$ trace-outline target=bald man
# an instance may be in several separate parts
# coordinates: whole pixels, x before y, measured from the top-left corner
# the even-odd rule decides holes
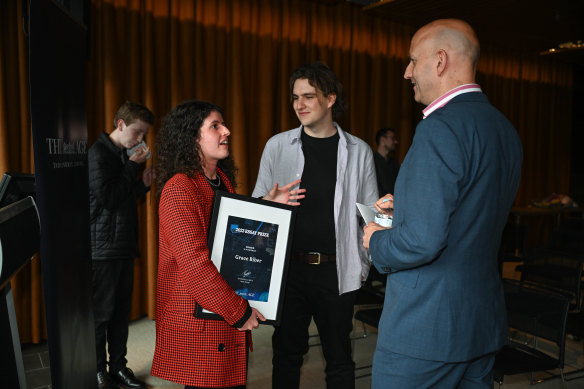
[[[493,388],[491,370],[495,354],[506,341],[507,330],[503,291],[498,273],[496,257],[501,235],[519,184],[522,156],[520,139],[511,123],[492,105],[475,82],[476,67],[479,56],[479,42],[472,28],[462,20],[435,20],[417,31],[411,40],[410,61],[403,76],[412,83],[415,100],[425,105],[423,120],[418,124],[413,142],[403,163],[395,187],[395,197],[387,195],[376,203],[378,210],[393,208],[393,229],[383,229],[372,222],[364,228],[363,245],[369,249],[375,268],[387,275],[386,300],[381,319],[373,369],[372,388]]]

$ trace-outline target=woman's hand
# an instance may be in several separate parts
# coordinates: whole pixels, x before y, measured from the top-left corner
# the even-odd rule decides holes
[[[290,189],[300,183],[302,181],[300,179],[293,181],[280,188],[276,182],[273,187],[262,199],[290,205],[295,206],[301,205],[297,200],[305,198],[305,195],[306,189]]]
[[[242,327],[238,328],[239,332],[240,331],[250,330],[258,328],[259,324],[259,320],[264,321],[266,320],[264,316],[255,308],[252,308],[252,312],[251,315]]]

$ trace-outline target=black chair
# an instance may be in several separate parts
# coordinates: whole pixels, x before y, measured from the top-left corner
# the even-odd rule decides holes
[[[523,264],[516,267],[521,273],[521,281],[526,282],[558,292],[565,295],[570,298],[572,311],[579,311],[581,306],[581,298],[582,272],[584,256],[569,253],[547,248],[541,248],[537,249],[532,249],[525,255]]]
[[[563,373],[565,350],[566,324],[570,301],[566,296],[547,289],[527,285],[516,280],[504,280],[505,296],[509,328],[521,332],[527,337],[532,337],[532,344],[511,339],[496,355],[493,371],[495,380],[502,388],[504,376],[525,373],[531,373],[531,385],[543,381],[533,379],[533,372],[547,371],[559,369],[562,387],[566,388],[565,378]],[[554,354],[542,351],[538,344],[543,339],[549,341],[554,345],[557,352]]]
[[[548,248],[555,251],[560,251],[575,258],[584,258],[584,219],[580,218],[566,218],[561,223],[559,229],[551,232],[548,244]],[[582,301],[580,301],[580,305],[576,307],[572,304],[573,309],[568,313],[566,333],[575,337],[580,340],[584,340],[584,313],[582,310]],[[584,367],[564,374],[566,381],[583,378]],[[584,285],[580,283],[580,291]],[[582,300],[582,294],[580,293],[580,300]],[[583,343],[583,353],[584,351],[584,341]]]
[[[385,294],[385,289],[387,274],[380,274],[374,266],[372,265],[368,278],[359,290],[356,297],[355,306],[356,311],[354,315],[355,320],[362,322],[363,336],[353,337],[354,340],[367,338],[368,335],[366,325],[377,328],[379,323],[383,306]],[[363,366],[354,368],[356,372],[361,370],[370,368],[372,365]],[[366,374],[356,375],[355,379],[372,375],[371,372]]]
[[[379,308],[383,306],[385,294],[385,284],[387,275],[379,273],[376,268],[372,265],[367,279],[357,293],[355,301],[355,306],[357,311],[355,315],[355,318],[363,323],[369,324],[376,328],[377,324],[373,325],[357,318],[357,314],[362,310],[366,310],[369,308]],[[367,336],[365,325],[363,325],[363,337]]]
[[[577,231],[584,232],[584,217],[582,216],[576,217],[572,216],[566,218],[561,221],[560,226],[560,230],[572,231],[577,232]]]
[[[360,309],[354,314],[355,319],[361,322],[365,325],[368,325],[372,327],[377,329],[379,324],[380,319],[383,307],[375,307],[373,308],[368,308]],[[365,329],[363,338],[367,336]]]
[[[528,226],[515,223],[507,223],[502,234],[498,258],[499,272],[502,277],[503,273],[503,267],[505,262],[514,262],[518,263],[523,261],[524,255],[526,248],[526,243],[528,232]]]
[[[569,312],[568,315],[566,330],[566,333],[580,339],[580,340],[584,340],[584,312],[580,311],[578,312]],[[579,369],[575,370],[565,373],[565,377],[566,381],[577,379],[584,378],[584,367]],[[583,345],[583,353],[584,351],[584,343]]]
[[[367,336],[365,329],[365,324],[378,329],[379,322],[381,317],[383,307],[376,307],[372,308],[365,308],[357,310],[354,316],[356,320],[363,322],[363,329],[364,333],[363,338]],[[364,369],[368,369],[373,366],[371,364],[363,366],[354,368],[356,372]],[[357,375],[355,377],[356,379],[366,377],[371,375],[371,372],[363,374]]]
[[[575,255],[584,255],[584,230],[573,229],[569,229],[565,226],[557,230],[552,231],[549,239],[548,246],[549,248],[569,253]]]

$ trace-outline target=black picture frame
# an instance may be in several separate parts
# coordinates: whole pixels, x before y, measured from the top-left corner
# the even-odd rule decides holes
[[[210,258],[229,285],[242,297],[247,299],[251,306],[258,309],[267,319],[260,324],[279,325],[289,261],[291,256],[293,231],[296,212],[296,208],[292,206],[222,191],[216,191],[208,238],[208,246],[210,250]],[[224,320],[221,316],[207,310],[197,304],[196,316],[207,319]]]

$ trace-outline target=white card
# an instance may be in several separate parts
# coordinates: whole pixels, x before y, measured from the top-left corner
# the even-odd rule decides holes
[[[375,212],[372,209],[365,205],[360,203],[356,203],[358,209],[366,224],[370,224],[368,223],[374,221],[375,216]]]

